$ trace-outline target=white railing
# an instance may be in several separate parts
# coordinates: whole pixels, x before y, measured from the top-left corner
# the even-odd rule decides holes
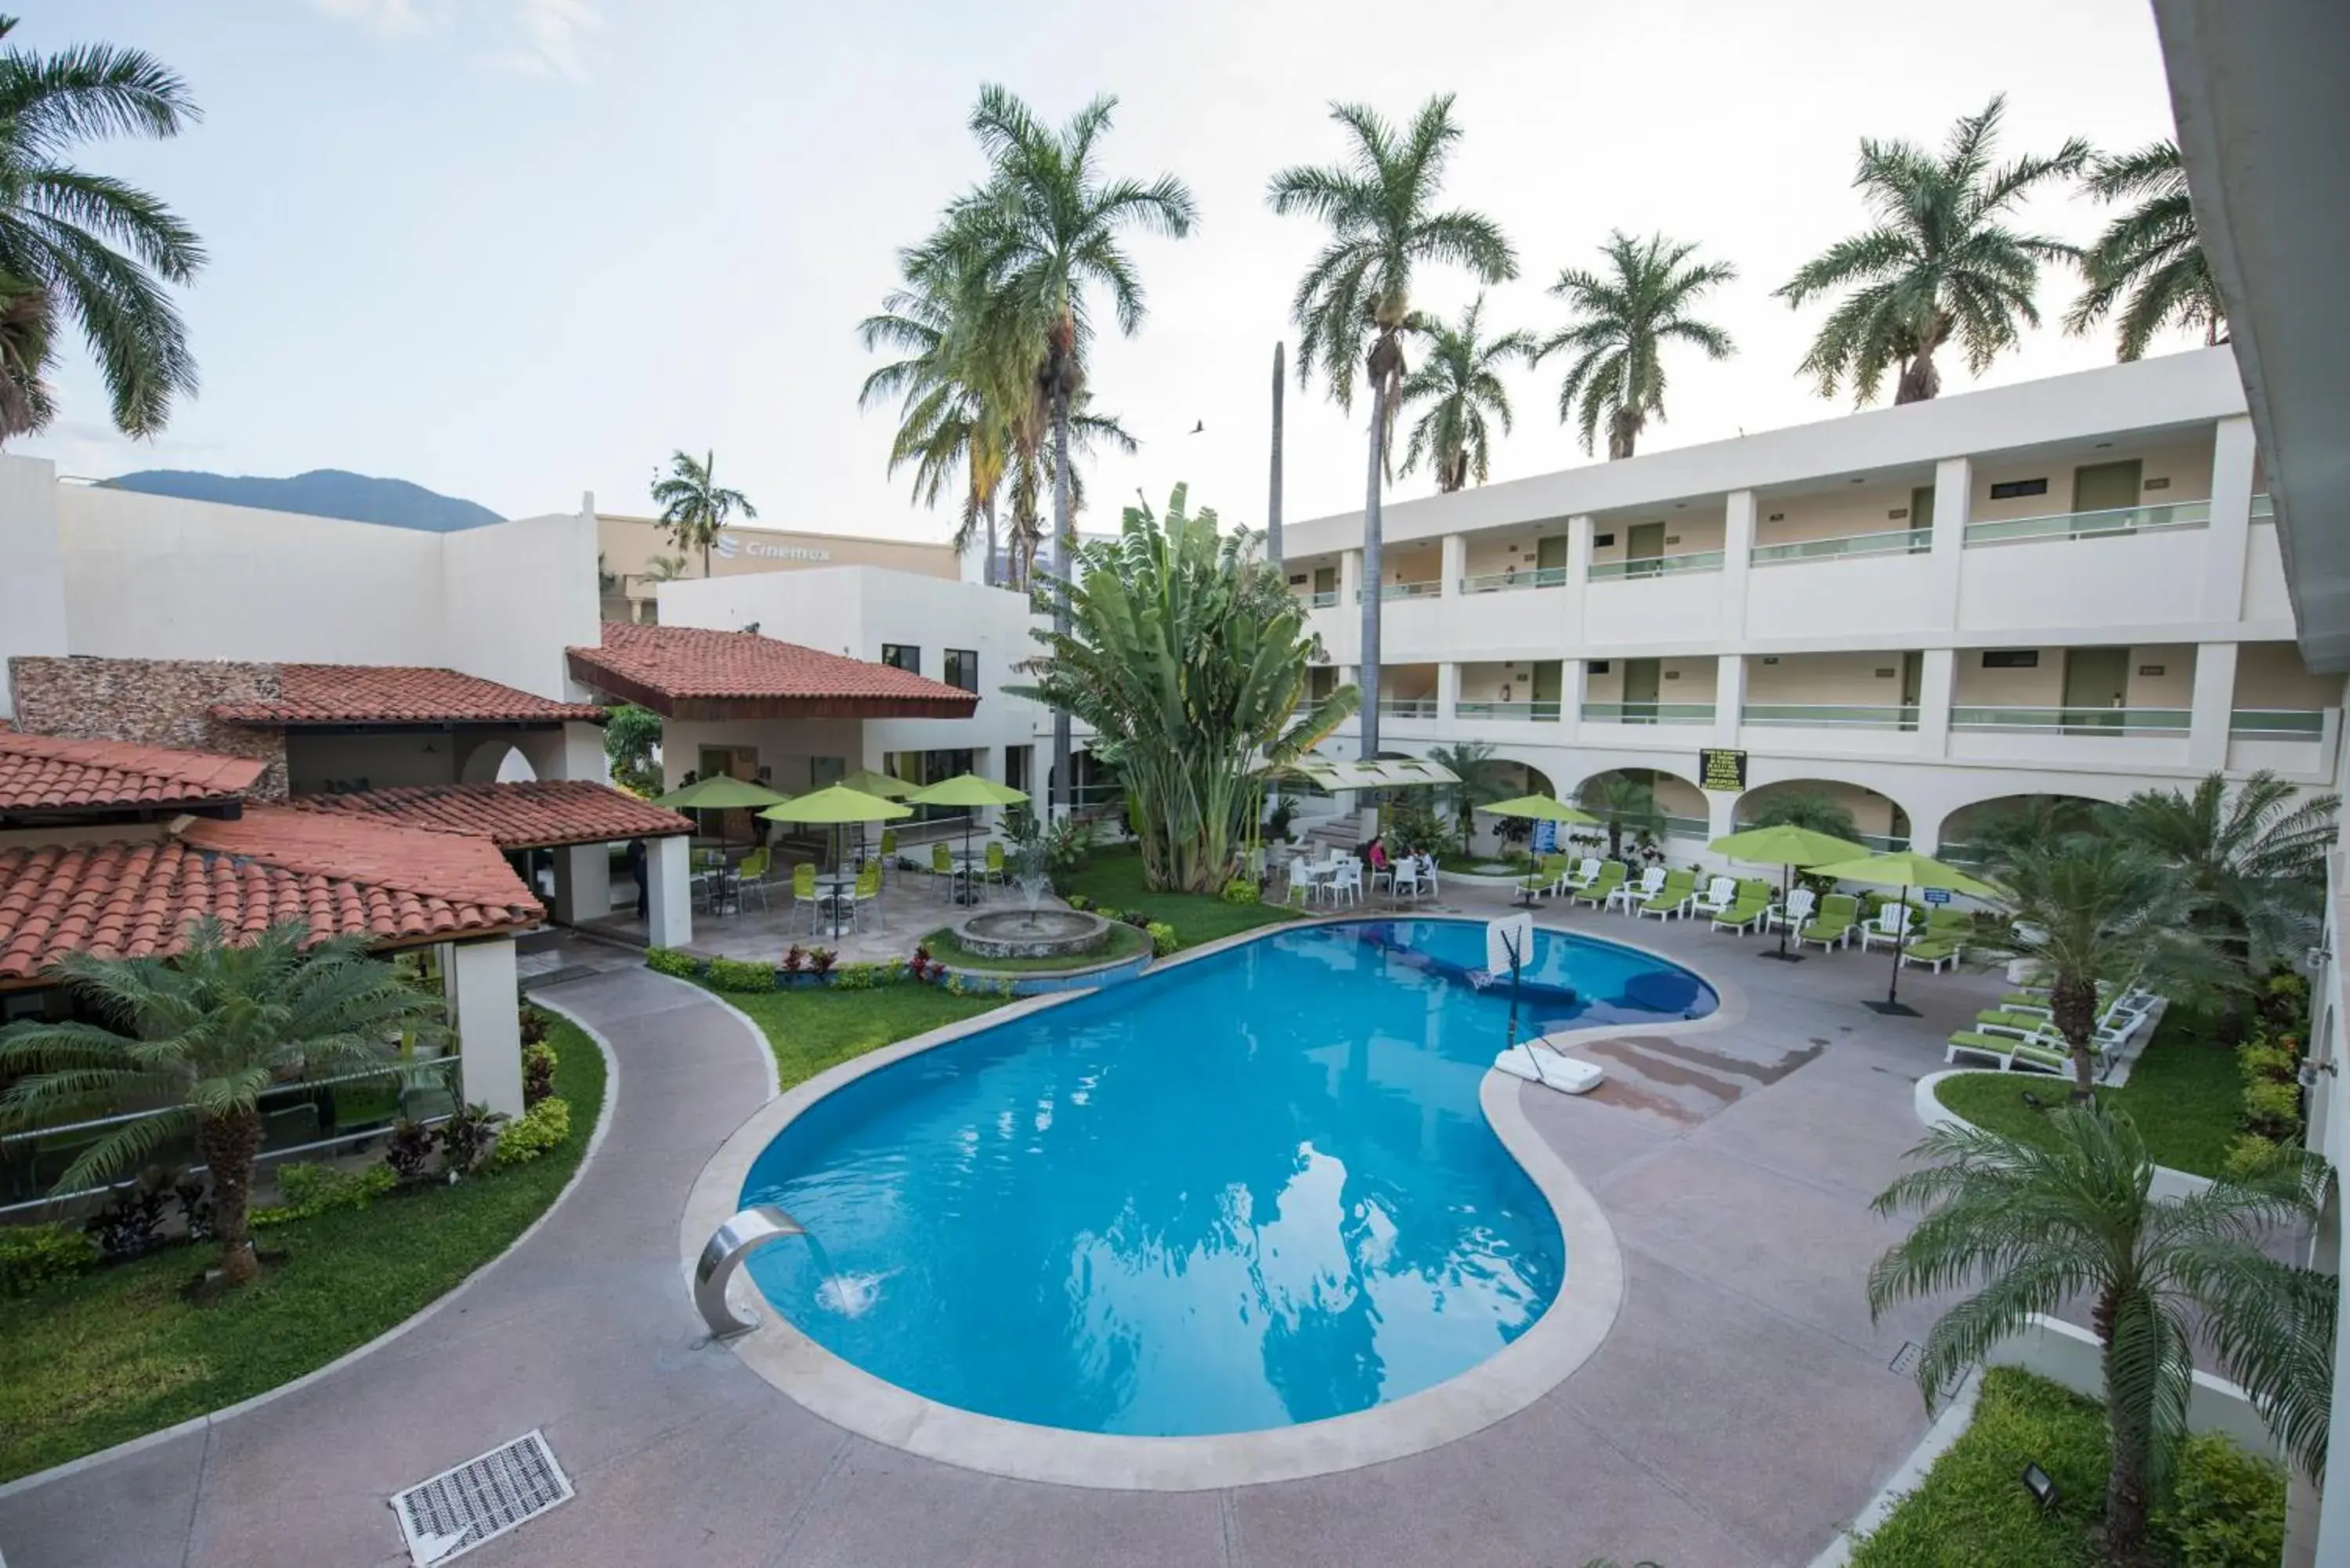
[[[1641,578],[1696,572],[1718,571],[1723,567],[1725,556],[1722,550],[1711,550],[1595,563],[1588,569],[1593,580],[1610,578]]]
[[[1438,596],[1441,593],[1442,585],[1440,580],[1423,580],[1406,582],[1391,582],[1382,586],[1380,595],[1383,600],[1405,599]],[[1361,599],[1361,592],[1358,588],[1356,597],[1358,604]]]
[[[1477,594],[1564,586],[1567,579],[1567,569],[1563,566],[1513,570],[1466,576],[1459,580],[1459,590],[1464,594]]]
[[[1627,702],[1584,702],[1579,712],[1585,722],[1645,724],[1709,723],[1713,720],[1715,709],[1712,703],[1641,701]]]
[[[2235,709],[2230,714],[2230,733],[2238,735],[2255,735],[2275,738],[2315,742],[2323,739],[2326,712],[2323,710],[2275,710]]]
[[[1383,698],[1378,703],[1380,716],[1402,719],[1436,719],[1439,711],[1439,701],[1435,698]]]
[[[1316,591],[1303,596],[1309,608],[1335,607],[1338,603],[1340,596],[1336,589]]]
[[[1918,709],[1916,704],[1891,705],[1759,703],[1744,703],[1741,714],[1742,723],[1752,725],[1856,728],[1886,730],[1911,730],[1917,727]]]
[[[1930,550],[1932,535],[1930,527],[1916,528],[1755,545],[1751,552],[1751,560],[1757,565],[1777,564],[1794,561],[1895,554],[1918,554]]]
[[[1552,722],[1560,720],[1562,704],[1556,701],[1463,701],[1456,703],[1456,716],[1462,720],[1503,721],[1511,720]]]
[[[2069,735],[2183,735],[2189,732],[2190,716],[2188,710],[2069,707],[2009,707],[1958,706],[1951,709],[1952,730],[2037,732],[2054,732]]]
[[[2269,493],[2257,493],[2251,497],[2250,516],[2253,521],[2273,521],[2275,514],[2272,497]]]
[[[1967,547],[2022,542],[2117,535],[2209,526],[2211,504],[2206,500],[2166,504],[2053,514],[1968,524],[1963,539]]]

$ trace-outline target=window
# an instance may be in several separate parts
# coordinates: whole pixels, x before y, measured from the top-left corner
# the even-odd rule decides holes
[[[2048,493],[2048,479],[2043,478],[1999,483],[1991,485],[1990,499],[1999,500],[2043,495]]]
[[[920,650],[918,646],[884,643],[881,651],[881,663],[914,674],[920,673]]]
[[[2035,669],[2040,661],[2038,649],[1985,649],[1981,656],[1981,667],[1987,669]]]
[[[969,692],[979,691],[978,656],[976,650],[948,649],[943,652],[943,678],[946,683]]]

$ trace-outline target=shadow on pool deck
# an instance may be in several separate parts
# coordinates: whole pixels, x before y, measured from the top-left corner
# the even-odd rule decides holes
[[[1699,1568],[1807,1563],[1909,1449],[1926,1424],[1915,1386],[1887,1366],[1930,1316],[1914,1307],[1871,1324],[1861,1285],[1868,1262],[1897,1232],[1866,1208],[1920,1133],[1909,1104],[1915,1079],[1939,1065],[1939,1040],[1998,986],[1983,975],[1904,978],[1923,1019],[1883,1019],[1860,1004],[1884,988],[1882,955],[1836,954],[1794,966],[1759,961],[1754,940],[1545,909],[1544,921],[1645,943],[1745,992],[1749,1011],[1736,1023],[1631,1031],[1601,1053],[1618,1093],[1580,1100],[1524,1087],[1526,1114],[1601,1200],[1625,1251],[1627,1294],[1613,1331],[1588,1364],[1522,1413],[1454,1444],[1388,1464],[1312,1480],[1201,1493],[1116,1493],[1024,1483],[948,1468],[840,1432],[794,1405],[698,1333],[675,1262],[677,1217],[701,1164],[765,1095],[757,1044],[707,995],[633,968],[548,984],[539,994],[578,1012],[611,1039],[619,1064],[608,1141],[544,1228],[416,1332],[304,1389],[241,1417],[0,1500],[0,1549],[17,1568],[193,1568],[403,1563],[388,1494],[534,1427],[542,1428],[578,1489],[576,1499],[466,1558],[473,1564],[628,1565],[1191,1564],[1222,1568],[1446,1563],[1554,1568],[1601,1554]]]

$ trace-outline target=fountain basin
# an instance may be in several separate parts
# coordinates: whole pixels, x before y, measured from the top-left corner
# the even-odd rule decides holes
[[[972,915],[952,927],[957,943],[974,956],[1000,959],[1040,959],[1080,956],[1098,951],[1109,941],[1111,924],[1098,914],[1055,909],[1035,910],[1001,909]]]

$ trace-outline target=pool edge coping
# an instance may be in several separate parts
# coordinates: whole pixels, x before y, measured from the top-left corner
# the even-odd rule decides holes
[[[1479,1104],[1497,1138],[1550,1206],[1566,1248],[1568,1275],[1543,1315],[1515,1340],[1457,1376],[1386,1405],[1298,1426],[1215,1436],[1158,1438],[1077,1432],[986,1416],[928,1399],[864,1371],[819,1345],[780,1315],[743,1272],[729,1298],[757,1319],[759,1327],[725,1343],[752,1372],[815,1415],[856,1435],[925,1459],[1010,1479],[1113,1490],[1187,1491],[1323,1476],[1409,1457],[1467,1438],[1529,1407],[1561,1385],[1598,1350],[1621,1310],[1627,1283],[1620,1244],[1596,1198],[1531,1123],[1516,1078],[1489,1068],[1480,1082]],[[1086,992],[1074,990],[1033,996],[839,1063],[767,1102],[723,1141],[695,1179],[680,1222],[681,1280],[688,1291],[702,1243],[733,1212],[752,1164],[777,1134],[812,1106],[857,1079],[982,1031],[1068,1002]],[[1192,948],[1151,965],[1149,973],[1172,969],[1300,927],[1380,918],[1366,911],[1273,924]],[[1743,990],[1638,942],[1616,942],[1695,974],[1715,992],[1715,1012],[1681,1028],[1731,1023],[1746,1012]],[[1606,1026],[1585,1032],[1594,1039],[1652,1025]],[[1468,919],[1430,912],[1418,918]]]

